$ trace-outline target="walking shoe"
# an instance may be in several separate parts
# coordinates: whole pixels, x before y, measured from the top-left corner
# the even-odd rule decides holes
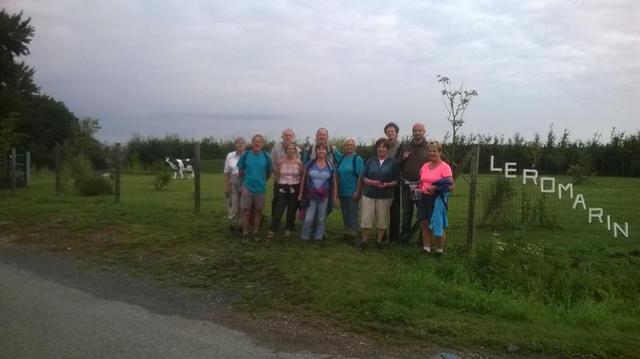
[[[244,233],[241,236],[241,243],[248,243],[249,239],[248,238],[248,234]]]
[[[291,237],[291,231],[286,230],[284,234],[284,238],[288,238],[287,239]]]
[[[266,238],[267,238],[267,240],[273,239],[274,235],[274,232],[273,231],[269,231]]]
[[[359,249],[363,250],[367,248],[368,246],[368,242],[366,241],[362,241],[362,239],[359,243]]]

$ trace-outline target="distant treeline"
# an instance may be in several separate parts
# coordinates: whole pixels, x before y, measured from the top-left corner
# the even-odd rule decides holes
[[[488,171],[489,167],[490,156],[494,154],[497,167],[503,165],[505,161],[517,162],[519,168],[535,168],[542,174],[565,174],[573,166],[578,166],[583,171],[592,175],[613,176],[640,177],[640,130],[632,134],[616,132],[614,128],[605,143],[601,135],[595,135],[590,139],[585,141],[581,140],[571,141],[567,129],[558,137],[550,127],[545,140],[537,133],[533,139],[528,141],[517,134],[511,138],[478,135],[462,136],[460,142],[456,144],[455,158],[460,159],[475,144],[479,144],[481,153],[480,160],[480,171]]]
[[[543,174],[566,174],[570,166],[578,166],[588,173],[610,176],[627,176],[640,177],[640,131],[630,134],[613,130],[607,140],[603,140],[601,135],[594,135],[590,140],[569,140],[570,133],[566,130],[559,136],[550,128],[544,139],[537,133],[531,141],[517,134],[510,138],[492,135],[461,135],[455,145],[445,142],[444,146],[446,153],[453,153],[456,161],[460,161],[473,145],[479,144],[481,153],[480,166],[481,171],[488,171],[490,155],[494,155],[498,166],[507,161],[518,163],[519,168],[536,168]],[[128,165],[133,168],[150,169],[168,156],[183,158],[193,158],[195,140],[183,139],[176,135],[169,135],[162,138],[135,136],[126,144]],[[227,153],[233,150],[234,146],[233,140],[208,137],[200,142],[201,158],[206,160],[217,159],[224,159]],[[365,158],[373,157],[374,151],[371,144],[360,143],[356,151]],[[275,141],[271,140],[265,144],[265,150],[270,151]],[[335,145],[341,144],[344,138],[334,138],[331,142]]]

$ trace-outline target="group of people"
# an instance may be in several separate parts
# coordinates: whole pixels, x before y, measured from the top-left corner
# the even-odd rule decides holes
[[[228,153],[224,167],[224,187],[231,224],[242,230],[242,241],[247,242],[250,237],[259,242],[268,179],[273,176],[273,200],[271,204],[271,220],[266,239],[272,239],[278,232],[284,215],[284,238],[290,238],[295,230],[296,215],[303,219],[300,237],[302,241],[324,240],[327,217],[336,205],[340,206],[346,236],[357,240],[360,248],[367,248],[370,236],[374,236],[378,245],[393,241],[407,243],[419,227],[422,235],[423,253],[431,253],[434,240],[436,253],[442,255],[446,238],[444,232],[447,225],[447,205],[449,193],[455,189],[451,167],[442,160],[442,146],[438,141],[426,141],[424,123],[413,124],[411,140],[402,143],[398,140],[399,127],[391,121],[384,128],[385,136],[375,142],[375,155],[365,161],[356,151],[356,140],[351,137],[347,138],[339,149],[329,144],[329,132],[325,127],[317,130],[314,143],[304,148],[297,146],[293,129],[285,129],[282,133],[282,141],[275,144],[270,154],[263,150],[264,136],[257,134],[253,136],[248,149],[244,138],[235,139],[235,151]],[[415,209],[417,225],[413,223]]]

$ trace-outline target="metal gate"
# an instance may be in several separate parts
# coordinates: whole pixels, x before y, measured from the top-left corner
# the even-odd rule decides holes
[[[31,161],[30,152],[19,153],[18,154],[14,147],[9,154],[4,154],[0,156],[0,189],[13,189],[21,187],[28,187],[30,182],[31,172]]]

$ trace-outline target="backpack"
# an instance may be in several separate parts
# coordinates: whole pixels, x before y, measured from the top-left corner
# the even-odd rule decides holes
[[[261,151],[265,158],[267,164],[266,172],[266,176],[267,180],[270,176],[272,171],[272,165],[270,156],[264,151]],[[242,161],[245,165],[246,166],[246,158],[250,151],[245,151],[245,152],[242,156],[239,161]]]
[[[352,158],[352,162],[353,176],[357,178],[358,176],[356,168],[356,159],[361,156],[357,155],[356,153]],[[340,160],[336,166],[336,171],[338,170],[341,164],[345,157],[344,155]]]

